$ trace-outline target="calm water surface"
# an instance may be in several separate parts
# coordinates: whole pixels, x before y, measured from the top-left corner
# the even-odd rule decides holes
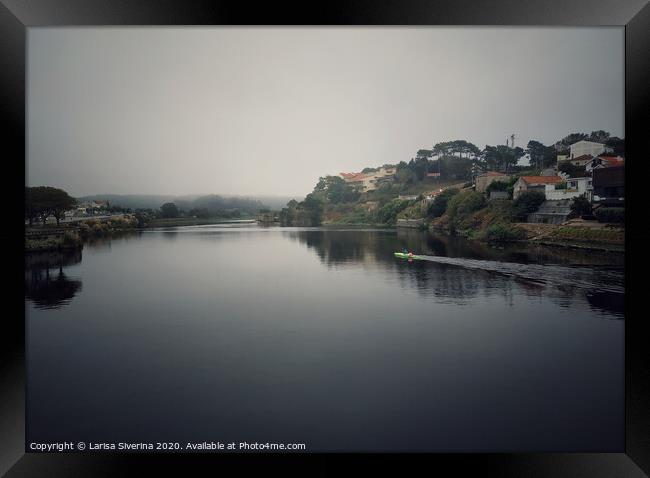
[[[624,341],[622,256],[514,246],[501,249],[425,233],[384,230],[325,230],[313,228],[266,228],[239,225],[152,230],[86,245],[81,253],[29,256],[25,272],[28,368],[27,441],[121,442],[192,441],[306,443],[308,451],[622,451],[624,444]],[[394,258],[392,253],[406,246],[428,259],[411,263]]]

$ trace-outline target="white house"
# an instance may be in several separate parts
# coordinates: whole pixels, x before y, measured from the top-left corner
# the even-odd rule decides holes
[[[575,178],[566,178],[566,188],[557,189],[557,186],[563,183],[547,184],[545,186],[545,195],[547,200],[554,200],[571,199],[575,197],[584,196],[591,200],[593,190],[591,177],[579,177]]]
[[[597,156],[602,154],[606,152],[612,152],[611,148],[608,147],[601,143],[594,142],[585,140],[582,140],[570,145],[570,159],[577,158],[584,155]]]
[[[521,176],[513,186],[513,199],[517,199],[523,192],[534,190],[540,191],[546,193],[547,189],[546,186],[551,185],[554,189],[555,185],[563,183],[564,179],[558,176]]]

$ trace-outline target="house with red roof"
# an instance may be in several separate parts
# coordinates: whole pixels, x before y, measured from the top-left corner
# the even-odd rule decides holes
[[[565,180],[558,176],[521,176],[513,186],[513,199],[517,199],[523,192],[535,190],[540,191],[546,194],[547,185],[551,186],[555,189],[555,186],[565,182]]]
[[[348,184],[364,192],[377,189],[378,185],[385,181],[391,181],[396,172],[396,168],[392,167],[382,167],[373,172],[365,173],[358,172],[350,173],[345,173],[343,172],[338,175]]]
[[[593,158],[585,167],[586,171],[590,172],[595,169],[599,169],[603,168],[612,167],[624,166],[624,158],[620,156],[601,155]]]

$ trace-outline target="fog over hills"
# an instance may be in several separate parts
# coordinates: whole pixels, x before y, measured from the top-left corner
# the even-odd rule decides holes
[[[201,207],[207,203],[218,201],[223,203],[223,207],[228,207],[250,209],[268,208],[274,210],[278,210],[284,207],[292,199],[301,200],[301,197],[277,196],[267,196],[210,194],[178,195],[155,195],[133,194],[112,194],[108,193],[83,196],[76,198],[81,202],[85,201],[102,200],[107,201],[112,205],[135,209],[159,208],[163,203],[172,202],[181,208]]]

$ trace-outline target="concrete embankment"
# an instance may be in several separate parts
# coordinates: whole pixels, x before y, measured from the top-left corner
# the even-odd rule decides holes
[[[424,219],[397,219],[397,222],[396,227],[401,228],[420,228],[424,227],[425,224]]]

